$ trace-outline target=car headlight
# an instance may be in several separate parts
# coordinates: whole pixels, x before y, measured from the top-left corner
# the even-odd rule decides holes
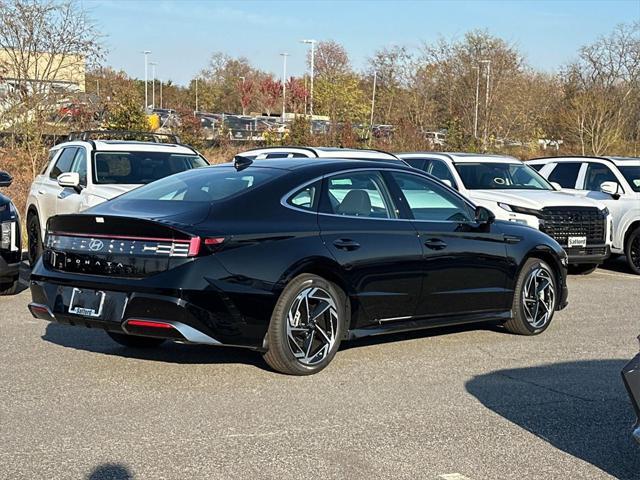
[[[526,215],[534,216],[538,218],[544,218],[544,217],[541,211],[533,209],[511,205],[502,202],[498,202],[498,206],[503,209],[510,212],[514,213],[518,213]]]
[[[513,210],[511,206],[507,204],[502,202],[499,202],[497,203],[499,207],[507,211],[512,212]]]

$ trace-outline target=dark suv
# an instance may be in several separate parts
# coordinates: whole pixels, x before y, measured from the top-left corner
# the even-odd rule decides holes
[[[21,243],[20,222],[17,210],[12,202],[4,195],[0,194],[0,295],[13,294],[17,289],[19,273],[19,266],[21,258]],[[11,185],[12,181],[12,177],[5,172],[0,172],[0,187],[7,187]]]

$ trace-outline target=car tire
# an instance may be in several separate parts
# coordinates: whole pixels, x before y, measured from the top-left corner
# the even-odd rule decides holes
[[[141,336],[137,336],[114,332],[107,332],[108,335],[117,343],[126,347],[137,348],[152,348],[160,346],[161,344],[165,342],[165,339],[159,338],[147,337]]]
[[[275,371],[292,375],[309,375],[319,372],[329,364],[339,348],[343,334],[346,312],[346,297],[343,291],[334,284],[316,275],[302,274],[290,281],[281,294],[273,311],[266,339],[268,351],[263,355],[265,360]],[[313,318],[309,312],[322,311]]]
[[[552,268],[543,260],[536,258],[530,258],[524,263],[517,280],[512,308],[512,317],[504,323],[505,328],[511,333],[523,335],[537,335],[547,329],[552,320],[559,297],[556,276]],[[543,286],[545,287],[538,291]]]
[[[592,273],[598,268],[598,264],[578,264],[576,265],[569,265],[568,269],[568,273],[578,275],[587,275]]]
[[[19,284],[19,280],[16,278],[13,282],[6,284],[0,284],[0,296],[13,295],[17,293],[18,288]]]
[[[630,233],[628,237],[626,242],[625,251],[627,262],[629,266],[633,273],[640,275],[640,226]]]
[[[41,235],[41,231],[39,219],[37,214],[32,214],[28,216],[27,223],[28,251],[28,257],[30,266],[33,267],[42,254],[43,246]]]

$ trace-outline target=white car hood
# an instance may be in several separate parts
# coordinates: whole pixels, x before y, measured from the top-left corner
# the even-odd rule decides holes
[[[105,200],[109,200],[120,195],[130,191],[141,186],[142,185],[136,184],[101,184],[99,185],[93,185],[87,193],[104,199]]]
[[[523,190],[501,189],[493,189],[489,190],[473,190],[467,191],[472,200],[495,202],[500,202],[520,207],[539,210],[545,207],[573,206],[596,207],[602,210],[605,206],[602,203],[566,192],[543,190]]]

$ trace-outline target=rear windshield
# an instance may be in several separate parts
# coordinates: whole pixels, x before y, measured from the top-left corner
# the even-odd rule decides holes
[[[146,184],[173,174],[207,165],[206,161],[198,155],[192,154],[179,154],[167,152],[97,152],[93,161],[94,169],[94,183],[101,184]]]
[[[281,175],[283,171],[272,169],[252,169],[248,171],[237,171],[232,167],[215,167],[194,171],[190,171],[162,179],[134,190],[119,197],[119,199],[136,200],[211,202],[224,200],[242,192],[246,192]]]

